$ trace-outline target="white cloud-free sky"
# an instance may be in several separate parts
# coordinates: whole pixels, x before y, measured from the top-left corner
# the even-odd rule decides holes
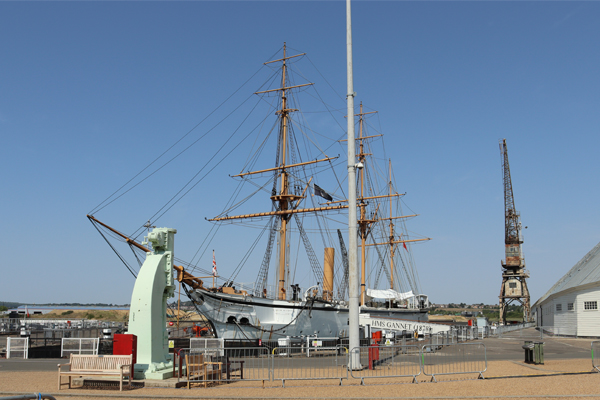
[[[386,155],[394,159],[397,187],[419,218],[410,221],[410,229],[434,240],[413,247],[423,290],[433,302],[497,303],[500,286],[500,261],[504,256],[503,192],[498,139],[507,138],[516,205],[526,229],[524,246],[532,303],[600,240],[597,174],[600,168],[600,50],[600,2],[461,2],[357,1],[353,3],[355,100],[378,112],[378,123],[386,138]],[[326,93],[335,108],[343,110],[345,101],[331,93],[345,94],[345,3],[341,1],[202,1],[194,2],[0,2],[0,91],[1,241],[4,247],[0,300],[35,303],[56,302],[129,303],[134,280],[85,217],[87,213],[203,119],[260,68],[286,42],[293,52],[306,52],[319,72],[301,70],[314,82],[322,78],[319,93]],[[182,175],[158,175],[98,213],[96,217],[129,233],[145,222],[172,193],[173,187],[190,178],[209,158],[225,133],[215,129],[199,147],[187,152]],[[218,188],[230,184],[227,174],[236,174],[242,166],[234,160],[215,169],[223,177],[200,184],[156,224],[177,228],[177,256],[190,260],[212,225],[203,219],[221,212],[223,200]],[[220,273],[225,274],[245,251],[237,248],[238,237],[224,235],[210,245],[217,251]],[[331,137],[338,138],[340,126],[333,124]],[[210,269],[211,255],[207,251],[202,260]],[[322,129],[327,124],[317,119],[313,125]],[[258,88],[244,87],[246,97]]]

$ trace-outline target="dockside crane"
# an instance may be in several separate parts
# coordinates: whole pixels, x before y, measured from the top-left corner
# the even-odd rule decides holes
[[[512,184],[507,150],[506,139],[500,140],[500,149],[502,160],[503,181],[504,187],[505,219],[505,260],[501,260],[502,270],[502,282],[499,299],[500,299],[500,321],[506,325],[507,307],[516,301],[523,306],[523,320],[527,322],[531,319],[530,295],[528,290],[527,281],[529,277],[529,273],[525,268],[525,263],[522,251],[523,237],[522,238],[520,215],[515,208]]]

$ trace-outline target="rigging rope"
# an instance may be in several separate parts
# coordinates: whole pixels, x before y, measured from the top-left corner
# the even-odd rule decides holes
[[[137,276],[134,272],[129,265],[121,255],[98,227],[96,223],[92,220],[90,218],[90,221],[111,248],[123,263],[129,271],[133,276],[135,278],[137,278]]]
[[[205,174],[176,200],[173,200],[206,168],[217,155],[233,137],[241,127],[241,123],[240,125],[218,150],[216,151],[208,161],[185,185],[162,207],[149,219],[153,221],[153,223],[157,221],[171,209],[175,205],[180,201],[194,188],[208,176],[208,174],[214,170],[218,166],[242,144],[250,135],[254,130],[252,130],[240,141],[223,157],[210,168],[206,174]],[[139,236],[138,230],[145,228],[142,226],[131,236],[135,237]],[[172,202],[172,204],[167,207],[167,205]],[[242,123],[246,121],[247,116]],[[163,209],[164,211],[160,213]]]
[[[103,206],[102,205],[131,182],[162,157],[186,137],[219,109],[247,84],[251,80],[263,69],[261,67],[237,89],[220,104],[203,119],[179,139],[133,177],[114,192],[88,213],[90,216],[99,211],[117,199],[115,199]],[[207,135],[209,131],[199,139]],[[248,100],[246,99],[242,104],[243,104]]]

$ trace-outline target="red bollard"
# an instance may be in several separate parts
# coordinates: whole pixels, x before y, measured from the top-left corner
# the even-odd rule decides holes
[[[377,344],[373,344],[369,346],[368,353],[369,359],[368,357],[369,370],[373,370],[375,366],[375,361],[379,360],[379,348]]]

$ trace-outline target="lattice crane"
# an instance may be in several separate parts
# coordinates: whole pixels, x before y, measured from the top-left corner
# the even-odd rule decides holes
[[[531,319],[530,296],[527,285],[527,278],[529,278],[529,273],[525,269],[525,264],[522,249],[523,240],[521,232],[521,228],[520,215],[515,208],[512,184],[507,151],[506,139],[500,140],[500,148],[502,160],[503,179],[504,187],[505,219],[505,260],[501,261],[502,269],[502,282],[499,299],[500,299],[500,321],[506,324],[507,307],[514,302],[520,303],[523,307],[523,318],[525,322]]]

